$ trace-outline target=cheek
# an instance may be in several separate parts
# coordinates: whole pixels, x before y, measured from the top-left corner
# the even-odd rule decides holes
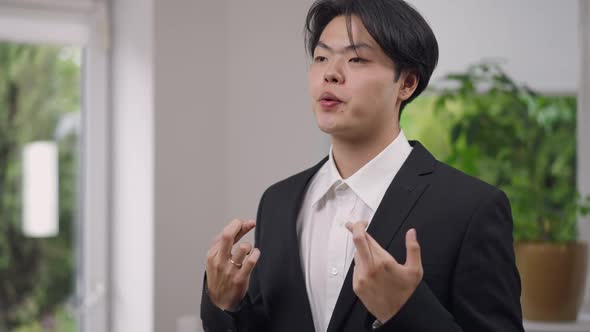
[[[378,111],[391,108],[394,104],[395,99],[395,86],[392,79],[390,82],[388,75],[387,77],[381,77],[369,82],[363,86],[363,94],[366,98],[365,97],[365,102],[370,105]]]
[[[315,100],[319,97],[321,87],[322,83],[321,78],[318,71],[316,70],[310,69],[308,72],[308,89],[310,97]]]
[[[367,126],[374,126],[387,120],[392,112],[395,105],[394,101],[395,99],[393,86],[393,82],[388,82],[386,77],[376,77],[373,79],[364,81],[351,87],[355,96],[354,101],[350,106],[350,116],[360,122],[366,123]]]
[[[360,82],[351,87],[352,91],[353,89],[355,111],[356,115],[369,114],[374,113],[380,106],[384,101],[384,87],[376,81],[371,80],[369,81]]]

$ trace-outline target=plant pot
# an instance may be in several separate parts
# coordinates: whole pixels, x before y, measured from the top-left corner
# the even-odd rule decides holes
[[[572,321],[576,320],[584,295],[587,266],[587,243],[575,242],[561,244],[521,242],[515,244],[516,263],[519,270],[522,283],[522,290],[521,301],[524,319],[536,321]]]

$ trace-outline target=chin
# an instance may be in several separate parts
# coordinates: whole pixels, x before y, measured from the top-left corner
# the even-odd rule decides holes
[[[337,130],[339,126],[338,125],[335,120],[329,116],[321,115],[322,114],[318,115],[316,112],[316,123],[318,127],[321,131],[325,133],[330,134]]]
[[[327,134],[332,135],[335,133],[335,129],[334,131],[333,128],[329,128],[323,127],[319,125],[318,126],[318,127],[322,132]]]
[[[324,133],[330,135],[334,139],[344,140],[349,141],[356,141],[359,137],[358,132],[352,127],[346,126],[342,123],[328,122],[317,121],[317,125],[320,130]]]
[[[327,123],[319,121],[317,123],[318,128],[323,132],[333,137],[345,137],[347,132],[347,131],[342,125],[335,123]]]

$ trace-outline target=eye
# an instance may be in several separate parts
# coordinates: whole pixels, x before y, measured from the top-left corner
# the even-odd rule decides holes
[[[356,58],[352,58],[348,61],[355,63],[364,63],[368,62],[368,60],[358,57],[354,57]]]
[[[323,56],[317,56],[314,58],[314,62],[325,62],[323,61],[327,60],[327,58]]]

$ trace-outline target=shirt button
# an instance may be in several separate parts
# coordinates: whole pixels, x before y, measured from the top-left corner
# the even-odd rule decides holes
[[[332,268],[331,270],[331,274],[334,276],[335,276],[339,273],[338,272],[337,268]]]

